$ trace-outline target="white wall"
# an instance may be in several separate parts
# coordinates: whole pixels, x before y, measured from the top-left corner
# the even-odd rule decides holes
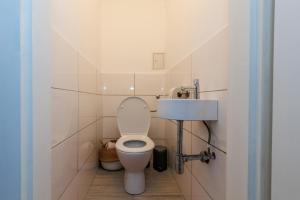
[[[167,8],[167,40],[166,44],[167,58],[167,66],[172,67],[196,50],[204,43],[221,29],[228,25],[228,18],[223,16],[228,16],[228,1],[226,0],[217,1],[217,0],[208,1],[190,0],[186,1],[178,0],[166,0]]]
[[[169,69],[167,75],[166,91],[173,87],[186,86],[192,86],[193,79],[200,78],[200,99],[217,99],[219,102],[219,118],[217,122],[211,122],[210,125],[213,133],[212,137],[213,151],[217,154],[217,159],[213,161],[208,165],[197,161],[186,163],[184,175],[179,175],[174,172],[176,180],[187,200],[225,200],[226,167],[227,151],[227,112],[228,80],[227,76],[228,72],[229,44],[228,11],[228,0],[216,1],[207,0],[203,1],[183,1],[171,0],[167,2],[167,22],[168,26],[167,37],[167,45],[168,65]],[[208,134],[202,122],[184,122],[184,141],[183,148],[185,154],[197,154],[201,151],[207,149],[207,142]],[[175,163],[176,143],[176,124],[172,121],[166,121],[166,141],[169,153],[169,163],[173,168]]]
[[[300,176],[299,172],[300,160],[298,155],[300,138],[299,129],[299,121],[300,105],[299,107],[300,97],[299,89],[300,81],[299,77],[300,71],[299,65],[300,65],[299,51],[300,41],[300,28],[299,23],[292,23],[295,19],[299,19],[300,15],[299,11],[300,3],[299,1],[286,0],[276,0],[275,19],[275,36],[274,71],[274,90],[273,119],[272,172],[272,200],[287,199],[285,200],[299,199],[300,194],[299,185]]]
[[[102,122],[101,101],[102,97],[98,91],[101,83],[98,74],[100,68],[99,61],[100,51],[99,43],[100,39],[99,32],[100,2],[96,0],[53,0],[52,9],[52,78],[51,91],[52,95],[51,104],[52,117],[51,124],[51,139],[52,169],[52,200],[79,200],[83,199],[96,172],[98,139],[102,138]]]
[[[101,2],[98,0],[52,0],[52,24],[53,28],[69,42],[71,46],[72,46],[82,54],[93,64],[98,65],[100,61],[100,28],[100,10]]]
[[[152,71],[152,54],[155,52],[165,52],[165,0],[117,0],[101,0],[102,4],[101,15],[101,63],[103,72],[115,72],[119,73],[124,72],[148,72]]]

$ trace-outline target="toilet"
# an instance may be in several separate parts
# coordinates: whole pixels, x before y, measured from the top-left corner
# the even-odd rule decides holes
[[[122,101],[117,111],[117,122],[121,137],[116,144],[117,153],[121,163],[125,169],[124,182],[124,186],[127,193],[131,194],[142,194],[145,190],[145,175],[144,171],[151,158],[153,149],[155,145],[153,141],[147,136],[150,127],[151,117],[149,108],[147,104],[143,99],[136,97],[130,97]]]

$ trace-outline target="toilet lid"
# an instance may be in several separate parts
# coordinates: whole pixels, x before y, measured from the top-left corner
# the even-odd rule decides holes
[[[147,104],[143,99],[136,97],[130,97],[122,101],[117,111],[117,119],[118,127],[122,136],[127,135],[147,135],[150,127],[150,123],[151,117],[149,108]]]

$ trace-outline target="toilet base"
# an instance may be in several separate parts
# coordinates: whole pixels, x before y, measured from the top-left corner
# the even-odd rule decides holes
[[[129,172],[126,170],[125,169],[124,186],[127,193],[132,194],[134,195],[143,193],[145,190],[145,175],[144,171],[138,172]]]

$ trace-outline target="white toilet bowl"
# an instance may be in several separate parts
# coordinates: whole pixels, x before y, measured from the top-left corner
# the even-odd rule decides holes
[[[151,118],[150,111],[146,102],[138,97],[129,97],[122,102],[119,107],[117,116],[118,126],[121,134],[121,138],[117,141],[116,146],[117,151],[120,161],[125,168],[124,185],[126,191],[131,194],[142,194],[145,190],[145,176],[144,171],[152,156],[152,151],[154,147],[154,142],[148,137],[147,137],[150,125],[150,120]]]
[[[119,139],[117,143],[117,151],[120,161],[125,169],[124,186],[126,191],[131,194],[140,194],[144,192],[145,188],[145,179],[144,170],[151,158],[154,145],[153,141],[149,137],[145,136],[134,135],[130,136],[124,136]]]

